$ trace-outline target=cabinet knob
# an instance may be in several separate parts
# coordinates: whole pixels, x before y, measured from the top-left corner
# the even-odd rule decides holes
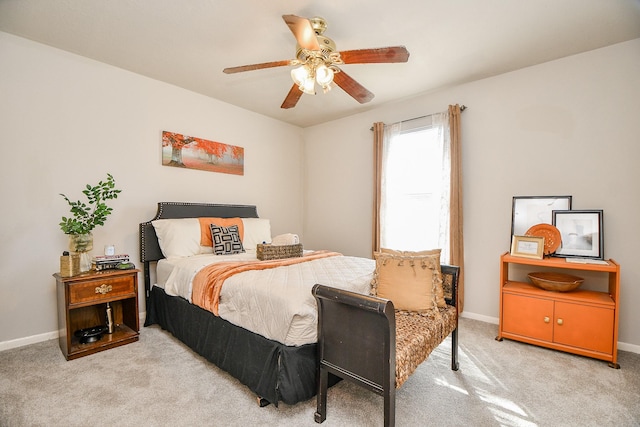
[[[103,284],[100,286],[95,288],[95,293],[105,294],[111,291],[112,291],[112,285]]]
[[[559,325],[563,325],[563,319],[559,318],[557,320],[557,324]]]
[[[551,322],[550,321],[550,318],[547,316],[544,317],[544,322],[547,323]]]

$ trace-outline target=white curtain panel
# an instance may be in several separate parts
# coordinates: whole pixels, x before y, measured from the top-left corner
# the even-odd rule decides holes
[[[449,239],[450,233],[449,218],[451,165],[448,111],[411,120],[392,124],[385,126],[382,151],[380,230],[381,247],[400,250],[411,250],[442,249],[441,262],[448,263],[450,259]]]

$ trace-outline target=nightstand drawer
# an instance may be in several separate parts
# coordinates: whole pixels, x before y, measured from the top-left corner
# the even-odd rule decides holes
[[[69,286],[69,305],[91,302],[97,302],[129,294],[135,294],[134,282],[131,276],[126,277],[106,278],[99,280],[95,280],[87,282],[73,284]]]

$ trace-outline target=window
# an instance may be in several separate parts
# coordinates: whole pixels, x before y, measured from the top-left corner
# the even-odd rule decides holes
[[[446,114],[436,114],[417,120],[388,126],[385,132],[382,154],[380,226],[380,246],[384,248],[415,251],[438,248],[442,249],[441,262],[449,262],[450,158],[446,135],[448,131]]]

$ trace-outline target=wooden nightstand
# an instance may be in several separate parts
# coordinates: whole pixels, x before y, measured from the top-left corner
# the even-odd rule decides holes
[[[138,285],[138,270],[109,270],[105,271],[85,273],[71,277],[62,277],[57,273],[53,275],[57,282],[59,345],[66,359],[70,360],[133,342],[139,340]],[[104,333],[100,340],[83,344],[75,334],[78,330],[106,324],[106,313],[107,303],[111,306],[115,328],[112,334]]]

